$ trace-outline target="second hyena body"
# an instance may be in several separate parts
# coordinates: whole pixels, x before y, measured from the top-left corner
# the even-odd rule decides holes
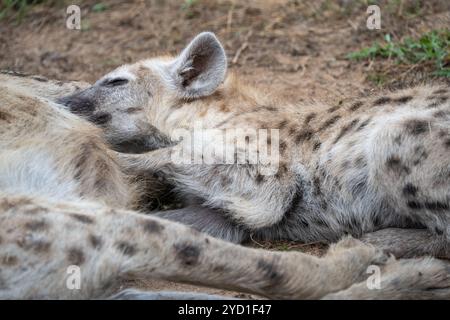
[[[200,120],[206,128],[223,130],[240,128],[279,129],[278,149],[280,154],[279,168],[275,175],[262,175],[260,165],[246,164],[185,164],[172,161],[175,153],[192,148],[190,141],[139,155],[124,155],[120,157],[126,165],[137,170],[154,169],[165,173],[173,181],[180,193],[199,200],[201,208],[193,214],[178,210],[161,213],[163,217],[182,222],[219,237],[238,242],[251,235],[268,239],[287,239],[303,241],[335,241],[345,234],[357,236],[388,228],[427,228],[433,239],[448,239],[450,210],[450,147],[450,121],[449,88],[445,85],[425,85],[377,96],[365,97],[352,102],[329,105],[317,103],[298,105],[286,104],[240,82],[233,76],[226,77],[226,58],[221,45],[211,33],[202,33],[176,58],[156,58],[121,67],[102,78],[94,86],[61,100],[74,112],[82,114],[89,105],[89,114],[107,113],[110,119],[101,124],[113,140],[118,132],[132,136],[142,134],[141,125],[149,124],[159,129],[164,136],[173,137],[179,128],[193,130]],[[202,141],[207,149],[223,143],[223,134],[209,133]],[[236,148],[236,158],[246,152],[244,148]],[[232,135],[224,144],[234,144],[236,137]],[[251,144],[252,136],[244,139]],[[269,136],[267,145],[274,143]]]
[[[320,258],[296,252],[274,252],[243,247],[222,241],[196,231],[180,224],[130,210],[139,196],[140,185],[129,177],[118,164],[115,154],[109,150],[100,129],[65,110],[63,106],[54,103],[55,93],[66,94],[78,89],[71,83],[66,84],[47,80],[0,74],[0,299],[31,299],[104,298],[111,297],[125,278],[157,278],[249,292],[275,298],[443,298],[449,297],[448,264],[433,258],[395,260],[374,247],[348,238],[331,247],[325,256]],[[166,293],[152,293],[133,290],[126,290],[112,297],[128,299],[171,298],[205,298],[205,295]],[[381,272],[379,289],[374,290],[366,284],[368,266],[378,266]]]

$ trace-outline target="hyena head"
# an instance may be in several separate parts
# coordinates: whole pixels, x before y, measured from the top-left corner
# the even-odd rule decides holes
[[[59,102],[67,106],[71,112],[81,115],[104,129],[109,142],[115,145],[141,137],[151,137],[156,141],[155,135],[162,139],[167,138],[154,128],[160,128],[164,126],[162,118],[166,118],[171,109],[184,103],[213,94],[218,87],[225,79],[227,64],[225,52],[222,46],[214,34],[209,32],[203,32],[196,36],[186,48],[176,57],[160,57],[142,61],[134,64],[122,66],[107,74],[90,87],[69,96],[61,98]]]

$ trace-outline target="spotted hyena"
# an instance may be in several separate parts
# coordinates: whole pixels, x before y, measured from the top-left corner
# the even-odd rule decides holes
[[[447,264],[430,258],[401,260],[389,259],[382,251],[348,237],[332,247],[322,259],[296,252],[285,253],[246,248],[219,240],[180,224],[132,210],[141,192],[139,181],[125,173],[116,158],[116,154],[109,149],[99,128],[65,110],[63,106],[54,102],[55,97],[81,89],[86,84],[56,82],[40,77],[26,77],[16,74],[2,74],[0,79],[0,298],[101,298],[105,297],[124,298],[205,298],[204,295],[141,292],[136,290],[115,291],[121,281],[129,277],[144,277],[157,278],[249,292],[275,298],[437,298],[449,297],[450,289]],[[371,291],[365,281],[367,268],[370,264],[381,268],[381,287]],[[70,271],[79,268],[79,287],[70,282]]]
[[[334,242],[347,233],[389,248],[398,255],[432,254],[448,255],[450,204],[450,90],[448,85],[425,85],[328,105],[319,103],[297,105],[284,103],[271,95],[243,83],[234,75],[226,75],[227,65],[226,56],[221,44],[213,34],[205,32],[199,35],[176,57],[159,57],[120,67],[103,77],[91,87],[60,100],[73,112],[91,117],[103,116],[106,120],[99,124],[112,141],[145,135],[145,126],[154,126],[165,136],[173,138],[180,128],[194,131],[196,123],[202,122],[207,129],[218,129],[202,138],[207,148],[222,144],[234,146],[236,136],[222,140],[224,135],[216,133],[237,128],[278,129],[277,149],[279,153],[278,171],[273,175],[262,174],[260,164],[184,163],[173,161],[173,155],[191,148],[191,142],[173,140],[174,145],[138,155],[118,155],[125,166],[139,170],[158,170],[175,183],[179,193],[196,201],[197,211],[190,208],[159,213],[163,217],[186,224],[217,237],[238,243],[249,237],[269,239],[286,239],[310,242],[319,241]],[[247,148],[236,148],[236,159],[247,152]],[[267,136],[266,146],[274,144],[274,138]],[[245,142],[251,143],[252,136],[245,136]]]

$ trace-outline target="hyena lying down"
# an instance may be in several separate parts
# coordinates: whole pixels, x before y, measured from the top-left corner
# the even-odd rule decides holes
[[[100,130],[88,122],[66,111],[62,106],[51,101],[58,93],[67,94],[77,88],[78,84],[52,82],[40,77],[28,78],[0,73],[0,298],[97,298],[110,297],[121,280],[128,277],[151,277],[249,292],[273,298],[447,298],[450,294],[449,265],[431,258],[403,260],[388,259],[380,250],[348,237],[332,247],[323,258],[293,252],[283,253],[246,248],[216,239],[177,223],[128,210],[139,196],[139,186],[125,175],[104,142]],[[126,290],[112,297],[119,298],[157,298],[196,297],[187,295],[152,293]],[[364,280],[367,267],[373,264],[381,267],[381,288],[369,290]],[[81,286],[79,290],[69,290],[67,284],[67,270],[70,265],[79,266],[81,271]]]
[[[334,242],[347,233],[378,244],[399,256],[427,254],[449,256],[450,214],[450,91],[447,85],[421,86],[377,96],[360,99],[350,103],[295,105],[283,104],[252,87],[245,86],[232,76],[226,77],[227,62],[223,47],[212,33],[201,33],[176,57],[161,57],[123,66],[106,75],[91,87],[60,100],[73,112],[89,117],[102,117],[100,124],[111,141],[145,135],[146,126],[154,126],[164,135],[172,137],[181,127],[193,131],[199,120],[206,129],[219,129],[202,136],[203,149],[211,149],[224,144],[222,130],[237,128],[279,129],[280,170],[274,175],[262,175],[258,164],[186,164],[173,161],[173,155],[191,149],[191,140],[147,153],[119,156],[125,167],[137,170],[158,170],[175,183],[180,194],[200,200],[201,207],[196,210],[190,208],[158,213],[159,216],[186,224],[217,237],[239,243],[250,235],[255,238]],[[235,145],[237,136],[226,136],[225,145]],[[237,147],[235,157],[243,157],[247,149]],[[244,141],[250,145],[254,137],[249,134]],[[269,135],[267,145],[274,142]]]

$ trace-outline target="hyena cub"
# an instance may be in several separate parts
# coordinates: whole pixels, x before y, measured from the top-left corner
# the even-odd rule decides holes
[[[196,200],[201,208],[162,212],[159,216],[181,222],[220,238],[238,243],[250,235],[267,239],[283,239],[333,242],[348,233],[389,247],[399,255],[429,254],[448,255],[450,204],[450,91],[447,85],[421,86],[357,100],[350,103],[293,105],[284,104],[252,87],[245,86],[232,76],[226,76],[227,63],[225,52],[215,36],[208,32],[199,34],[177,57],[159,57],[120,67],[102,78],[91,87],[60,100],[73,112],[93,117],[102,115],[104,120],[100,124],[112,140],[144,135],[146,126],[155,126],[164,136],[173,137],[181,127],[192,131],[200,120],[206,129],[218,129],[200,138],[205,149],[219,145],[234,145],[238,137],[231,135],[224,140],[221,131],[235,128],[278,129],[279,167],[275,175],[261,175],[261,164],[185,163],[173,161],[175,154],[192,149],[191,140],[180,142],[173,146],[137,155],[118,155],[124,165],[137,170],[159,170],[174,182],[180,193]],[[237,146],[235,158],[243,157],[248,150]],[[266,142],[268,147],[275,142],[269,135]],[[254,137],[245,136],[245,142],[249,145]]]
[[[353,239],[348,238],[333,246],[323,258],[293,252],[289,253],[270,252],[242,247],[218,240],[177,223],[127,210],[133,204],[139,189],[124,173],[105,143],[99,128],[65,110],[63,106],[52,102],[56,93],[67,94],[77,88],[71,85],[37,78],[0,73],[0,299],[102,298],[112,296],[122,279],[130,277],[152,277],[254,293],[274,298],[444,298],[450,295],[450,280],[447,275],[448,264],[432,259],[401,260],[389,259],[379,250]],[[117,298],[206,298],[201,296],[170,293],[153,293],[127,290],[113,296]],[[373,264],[381,267],[381,288],[370,291],[365,282],[367,267]],[[70,279],[78,267],[79,287]]]

